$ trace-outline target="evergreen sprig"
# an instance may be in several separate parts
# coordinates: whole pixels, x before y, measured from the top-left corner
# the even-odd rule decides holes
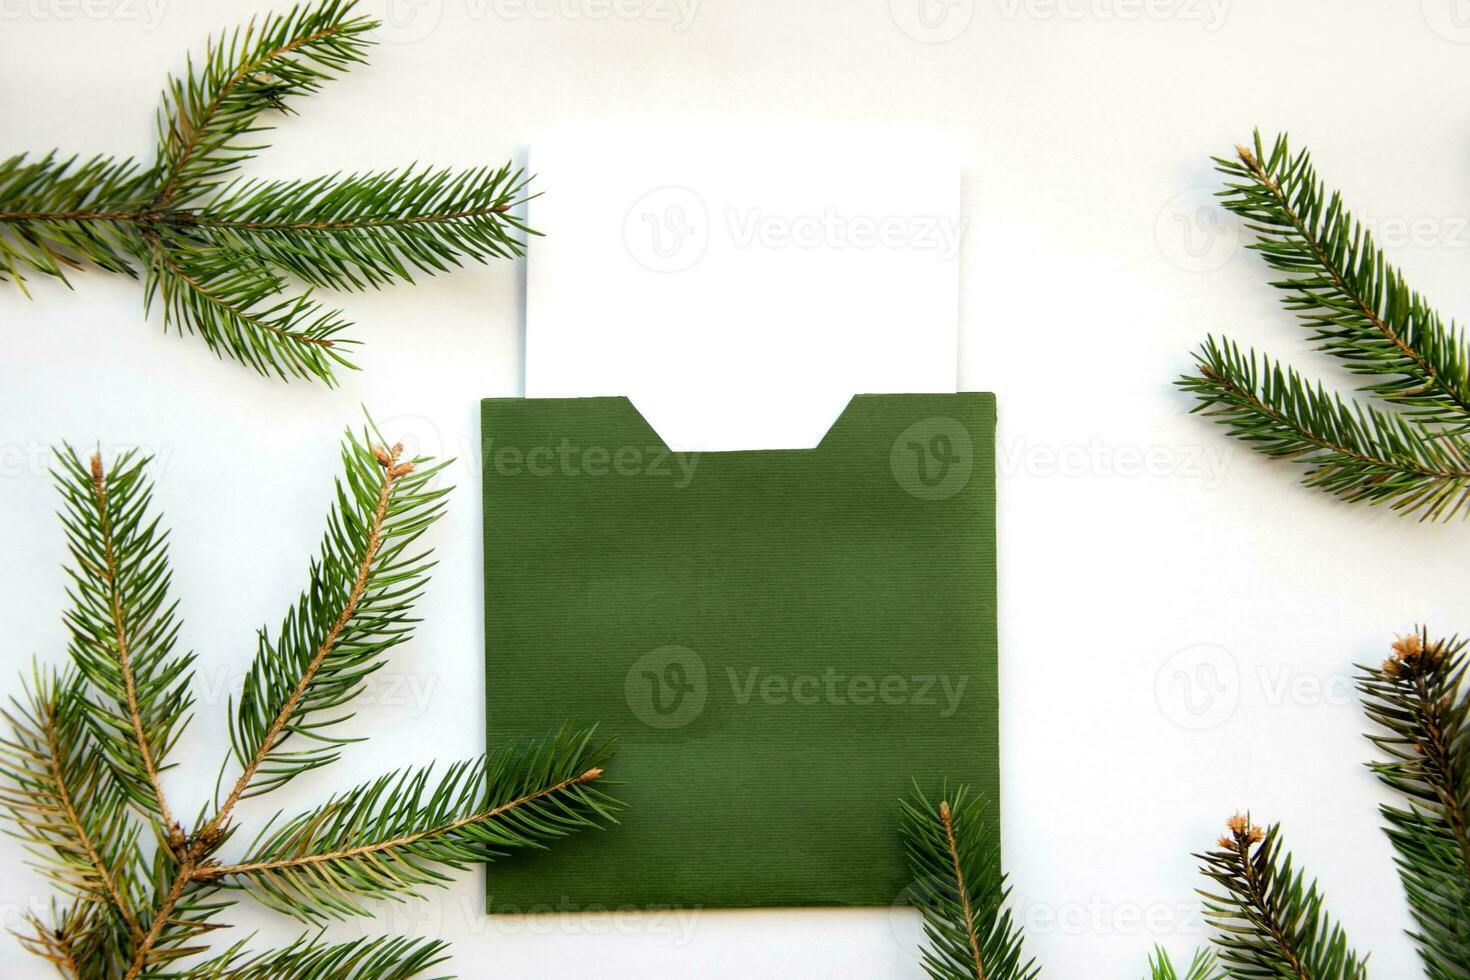
[[[910,897],[923,916],[925,933],[929,941],[922,954],[923,967],[933,980],[1030,980],[1040,974],[1033,960],[1023,958],[1023,935],[1006,906],[1010,892],[1001,869],[999,842],[994,820],[983,798],[970,796],[966,787],[942,791],[940,803],[933,805],[916,784],[911,798],[901,802],[901,835],[915,880]]]
[[[1464,687],[1466,669],[1465,642],[1456,638],[1431,641],[1426,629],[1396,641],[1392,656],[1379,667],[1363,667],[1358,682],[1367,714],[1381,729],[1368,736],[1387,759],[1371,764],[1381,781],[1407,801],[1407,806],[1384,805],[1380,808],[1396,855],[1400,876],[1417,928],[1412,934],[1431,980],[1462,980],[1470,975],[1470,804],[1470,699]]]
[[[376,20],[356,14],[356,0],[318,0],[223,33],[210,41],[203,61],[168,79],[158,120],[158,145],[152,165],[110,157],[14,156],[0,162],[0,280],[15,280],[23,291],[29,275],[67,276],[89,266],[144,279],[145,313],[157,304],[166,330],[198,334],[215,354],[238,361],[263,374],[334,381],[337,367],[350,367],[347,317],[303,292],[293,293],[289,276],[312,286],[355,291],[479,261],[521,255],[530,229],[512,213],[526,198],[527,177],[511,165],[456,171],[425,166],[289,181],[243,180],[237,172],[262,149],[271,118],[365,59]]]
[[[1229,831],[1212,851],[1195,856],[1203,862],[1202,871],[1220,890],[1202,890],[1206,919],[1218,933],[1215,942],[1232,977],[1291,978],[1298,980],[1360,980],[1368,975],[1363,961],[1350,949],[1345,932],[1328,917],[1316,882],[1307,882],[1303,870],[1295,869],[1290,854],[1283,856],[1278,824],[1264,830],[1245,816],[1237,815],[1228,822]]]
[[[183,973],[183,980],[369,980],[408,980],[420,977],[446,960],[447,944],[436,940],[383,937],[328,944],[313,936],[299,938],[284,949],[257,955],[245,955],[237,948]],[[449,980],[442,976],[433,980]]]
[[[1196,409],[1228,426],[1230,433],[1268,455],[1299,460],[1308,467],[1306,483],[1351,500],[1382,503],[1422,519],[1448,520],[1463,510],[1470,493],[1470,444],[1462,437],[1470,428],[1470,357],[1462,331],[1433,310],[1385,257],[1371,235],[1318,176],[1306,151],[1292,152],[1284,134],[1267,149],[1258,131],[1251,147],[1239,146],[1235,158],[1215,158],[1218,169],[1228,179],[1220,199],[1258,238],[1250,245],[1280,277],[1271,283],[1283,292],[1283,305],[1301,318],[1316,346],[1367,379],[1360,390],[1383,402],[1388,412],[1346,400],[1253,352],[1243,353],[1232,341],[1210,339],[1196,355],[1197,373],[1180,378],[1179,384],[1198,399]]]
[[[445,490],[433,486],[441,467],[426,458],[408,459],[370,426],[342,443],[343,468],[320,554],[310,567],[308,586],[274,638],[262,632],[256,658],[231,721],[232,760],[240,770],[229,790],[186,825],[168,807],[164,760],[189,720],[192,655],[174,652],[178,623],[170,591],[166,537],[153,513],[145,458],[125,453],[110,465],[63,449],[54,472],[71,553],[71,667],[64,671],[37,666],[21,695],[1,714],[11,733],[0,741],[0,801],[18,835],[62,894],[49,919],[34,918],[19,941],[75,980],[163,978],[342,978],[398,980],[426,975],[445,959],[441,943],[389,938],[332,944],[313,931],[281,950],[256,952],[244,940],[212,953],[217,917],[245,893],[308,922],[364,911],[368,899],[405,898],[447,880],[446,872],[499,858],[611,820],[618,804],[598,787],[609,748],[586,732],[563,732],[519,745],[498,746],[480,760],[452,765],[436,780],[428,768],[389,773],[300,816],[270,823],[241,857],[226,859],[237,803],[336,759],[346,741],[326,731],[343,718],[386,653],[409,638],[431,562],[417,542],[441,513]]]
[[[1156,946],[1154,953],[1149,958],[1150,980],[1220,980],[1227,975],[1220,970],[1215,955],[1209,950],[1198,950],[1181,976],[1163,946]]]
[[[612,817],[613,802],[594,785],[602,775],[607,749],[585,733],[566,733],[528,745],[499,747],[486,757],[450,766],[443,777],[433,781],[431,769],[406,770],[382,776],[266,831],[241,862],[207,869],[203,874],[210,879],[227,881],[253,894],[261,903],[310,922],[350,915],[370,914],[361,899],[419,897],[418,887],[448,880],[436,864],[459,870],[521,848],[534,848]]]
[[[341,454],[343,469],[318,557],[310,564],[307,587],[286,616],[274,639],[263,629],[258,636],[258,653],[245,679],[238,705],[231,701],[231,745],[241,772],[225,803],[271,791],[299,774],[333,762],[344,743],[326,730],[346,717],[337,713],[357,696],[365,679],[381,667],[392,648],[408,639],[413,628],[412,607],[426,584],[431,563],[428,553],[414,548],[421,535],[442,514],[445,489],[433,486],[444,464],[425,466],[399,460],[389,451],[349,432]],[[296,733],[307,737],[307,743],[286,754],[279,747]]]
[[[1470,502],[1470,444],[1462,434],[1446,432],[1428,439],[1411,418],[1351,402],[1303,380],[1296,371],[1255,352],[1246,353],[1231,341],[1209,339],[1198,355],[1199,374],[1181,379],[1181,386],[1199,396],[1198,410],[1228,426],[1229,433],[1267,456],[1300,460],[1309,467],[1304,482],[1353,501],[1388,502],[1392,508],[1432,519],[1447,518]]]

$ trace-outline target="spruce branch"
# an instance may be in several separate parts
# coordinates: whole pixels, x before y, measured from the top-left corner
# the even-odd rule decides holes
[[[1349,500],[1388,504],[1392,509],[1434,520],[1448,520],[1470,502],[1470,441],[1455,432],[1429,438],[1406,417],[1345,400],[1305,381],[1296,371],[1225,340],[1209,339],[1197,355],[1198,373],[1182,378],[1178,384],[1199,399],[1194,410],[1228,427],[1229,433],[1267,456],[1296,460],[1308,466],[1304,483]]]
[[[608,748],[585,733],[566,732],[525,746],[499,746],[483,759],[455,765],[434,780],[431,767],[392,772],[291,820],[270,822],[240,859],[222,860],[221,851],[234,837],[236,804],[334,759],[347,740],[327,734],[389,650],[408,639],[414,623],[411,612],[432,563],[417,541],[439,516],[446,491],[432,485],[443,464],[388,448],[370,420],[360,435],[348,432],[341,449],[343,468],[320,554],[310,567],[308,586],[274,639],[261,632],[257,657],[229,723],[240,772],[231,789],[186,827],[172,817],[159,777],[188,717],[191,656],[174,653],[178,626],[170,592],[166,537],[152,511],[144,460],[128,452],[109,465],[66,449],[57,454],[56,481],[71,555],[71,669],[38,669],[22,695],[0,713],[12,731],[0,739],[0,807],[69,903],[56,905],[48,921],[34,915],[18,936],[21,946],[77,980],[306,977],[388,980],[422,976],[444,960],[440,943],[393,939],[332,943],[311,934],[278,951],[251,951],[248,938],[216,951],[212,941],[222,913],[244,894],[309,921],[363,910],[368,899],[409,897],[457,870],[608,822],[618,806],[600,784]]]
[[[1149,958],[1150,980],[1225,980],[1226,974],[1219,968],[1214,954],[1207,950],[1197,951],[1184,973],[1180,974],[1172,962],[1166,950],[1161,946],[1156,946],[1154,952]]]
[[[76,157],[60,161],[54,151],[33,162],[18,154],[0,162],[0,281],[14,280],[25,293],[25,269],[67,281],[66,273],[90,263],[106,271],[135,276],[131,258],[138,250],[135,230],[121,218],[143,205],[152,175],[143,171],[134,161],[97,157],[82,162]]]
[[[192,654],[174,655],[178,624],[169,594],[170,580],[166,535],[150,515],[151,489],[142,475],[148,460],[130,452],[120,457],[109,471],[95,453],[85,464],[69,446],[56,454],[55,483],[67,506],[61,518],[68,534],[72,607],[67,614],[73,661],[96,695],[88,699],[96,742],[133,804],[158,814],[171,833],[176,826],[160,778],[167,753],[187,725],[191,706]]]
[[[497,859],[516,849],[544,847],[548,842],[613,818],[614,802],[597,788],[608,753],[607,745],[593,742],[591,732],[567,732],[529,745],[504,746],[479,759],[450,766],[442,778],[433,781],[431,768],[390,773],[341,795],[314,810],[267,829],[242,862],[203,868],[199,877],[238,886],[266,905],[309,922],[370,912],[361,903],[364,898],[422,897],[418,887],[449,881],[437,865],[456,870]]]
[[[352,291],[450,270],[467,261],[519,256],[531,231],[513,212],[527,199],[527,178],[510,164],[460,172],[426,166],[291,181],[242,179],[238,170],[261,150],[273,117],[365,59],[375,21],[356,13],[356,0],[319,0],[250,23],[212,39],[200,63],[168,81],[158,122],[157,160],[150,166],[106,157],[60,159],[54,152],[32,159],[23,154],[0,161],[0,280],[15,280],[23,291],[29,275],[67,276],[88,266],[144,279],[145,317],[156,302],[162,309],[165,330],[199,335],[213,352],[270,375],[334,382],[336,369],[351,366],[346,316],[291,288],[291,281]]]
[[[1250,147],[1238,146],[1234,157],[1214,159],[1227,181],[1219,196],[1258,238],[1250,245],[1280,277],[1271,283],[1282,291],[1284,307],[1298,314],[1318,347],[1367,379],[1360,389],[1387,409],[1345,400],[1303,380],[1296,371],[1242,352],[1233,342],[1211,338],[1195,356],[1198,371],[1176,382],[1197,398],[1196,409],[1229,426],[1229,432],[1267,455],[1297,460],[1308,467],[1305,483],[1350,500],[1389,503],[1396,511],[1445,521],[1460,513],[1470,495],[1470,442],[1470,354],[1462,331],[1433,310],[1388,261],[1367,230],[1347,212],[1339,194],[1328,190],[1305,151],[1293,153],[1284,134],[1268,150],[1258,130]]]
[[[370,18],[352,15],[356,0],[324,0],[313,5],[302,5],[226,33],[212,41],[199,71],[191,63],[183,78],[169,78],[159,119],[159,157],[162,181],[155,194],[154,204],[184,206],[215,189],[219,180],[256,154],[255,134],[272,127],[260,121],[265,110],[291,113],[290,100],[318,91],[324,82],[364,61],[370,41],[364,36],[378,24]]]
[[[46,921],[32,911],[25,916],[26,931],[18,931],[15,935],[24,950],[52,963],[62,976],[76,980],[119,976],[126,961],[124,957],[129,935],[118,927],[115,917],[97,903],[78,901],[64,907],[53,901],[50,922]]]
[[[314,937],[302,937],[283,949],[253,956],[242,955],[242,950],[231,950],[217,958],[183,973],[182,980],[350,980],[408,980],[421,975],[446,961],[447,944],[437,940],[380,937],[340,943],[325,943]]]
[[[1204,863],[1200,870],[1223,890],[1214,892],[1202,889],[1206,919],[1218,933],[1215,939],[1222,961],[1232,977],[1291,978],[1295,980],[1362,980],[1367,976],[1365,964],[1349,947],[1345,932],[1328,918],[1316,883],[1306,883],[1303,870],[1294,870],[1291,855],[1282,856],[1278,824],[1265,830],[1251,822],[1250,817],[1237,814],[1228,821],[1229,834],[1220,838],[1215,850],[1195,856]]]
[[[1470,426],[1470,365],[1460,329],[1441,320],[1386,259],[1371,235],[1345,208],[1339,193],[1329,191],[1316,172],[1306,151],[1292,153],[1285,133],[1277,137],[1268,153],[1257,129],[1252,147],[1238,146],[1235,158],[1215,158],[1216,166],[1230,181],[1221,195],[1223,206],[1243,218],[1259,240],[1248,246],[1260,253],[1272,270],[1287,276],[1271,284],[1284,291],[1283,304],[1302,318],[1320,349],[1343,360],[1352,371],[1377,378],[1363,390],[1406,407],[1419,422],[1446,422],[1459,431]]]
[[[387,284],[396,279],[412,281],[414,270],[428,274],[447,272],[467,258],[483,261],[520,255],[520,236],[532,232],[511,213],[527,193],[523,174],[507,166],[458,172],[428,167],[324,177],[303,181],[245,181],[223,190],[207,218],[190,227],[192,235],[236,252],[261,256],[266,262],[314,286],[353,291]]]
[[[334,364],[352,368],[342,351],[354,343],[338,337],[350,325],[339,311],[325,309],[308,294],[287,297],[284,278],[260,263],[254,255],[218,248],[183,251],[166,245],[160,233],[145,234],[150,256],[145,281],[145,313],[157,298],[163,308],[165,329],[198,334],[213,353],[234,359],[264,374],[273,373],[285,381],[291,377],[330,374]]]
[[[1030,980],[1040,974],[1032,959],[1023,962],[1023,936],[1005,905],[1010,892],[1001,869],[997,829],[982,797],[971,798],[963,786],[950,793],[946,787],[936,807],[915,784],[912,797],[901,802],[901,835],[915,881],[912,897],[922,914],[929,943],[923,950],[923,967],[934,980]]]
[[[324,732],[352,714],[336,713],[360,694],[365,678],[382,666],[387,652],[410,637],[414,619],[409,615],[432,566],[426,552],[414,550],[415,541],[440,516],[448,489],[432,486],[445,463],[430,466],[427,459],[403,459],[401,444],[384,450],[374,429],[360,437],[348,431],[342,454],[343,470],[317,559],[310,564],[307,586],[273,639],[262,629],[259,649],[230,722],[233,753],[242,770],[214,822],[221,825],[238,800],[270,791],[300,774],[335,761],[344,742]],[[288,752],[277,751],[294,734],[313,744]]]
[[[37,665],[20,699],[12,699],[10,709],[0,709],[11,733],[0,741],[0,768],[7,785],[0,789],[0,803],[13,818],[17,836],[39,858],[37,868],[66,893],[82,901],[108,907],[130,931],[138,930],[134,909],[138,899],[131,886],[139,858],[136,829],[129,822],[126,800],[90,736],[84,692],[77,676],[65,676]]]
[[[1383,783],[1407,799],[1407,806],[1381,806],[1386,832],[1396,852],[1400,877],[1417,927],[1412,933],[1430,980],[1460,980],[1470,975],[1470,699],[1463,687],[1466,671],[1465,642],[1457,638],[1431,640],[1426,628],[1394,642],[1392,655],[1379,667],[1360,667],[1359,690],[1363,694],[1365,711],[1381,730],[1368,736],[1387,759],[1370,765]]]

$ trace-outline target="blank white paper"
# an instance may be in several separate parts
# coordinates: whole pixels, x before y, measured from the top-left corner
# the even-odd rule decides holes
[[[956,391],[959,257],[961,237],[958,154],[935,139],[913,132],[790,125],[599,123],[561,129],[532,144],[529,161],[537,196],[527,208],[531,226],[544,234],[529,246],[525,383],[527,397],[628,396],[670,447],[680,452],[815,447],[854,393]]]

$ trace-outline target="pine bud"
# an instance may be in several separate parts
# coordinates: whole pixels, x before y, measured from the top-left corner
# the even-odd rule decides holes
[[[101,482],[103,478],[103,466],[100,453],[93,453],[90,458],[90,469],[92,479],[97,482]]]
[[[393,459],[383,447],[373,443],[371,450],[375,458],[380,465],[385,468],[391,467],[393,463]]]

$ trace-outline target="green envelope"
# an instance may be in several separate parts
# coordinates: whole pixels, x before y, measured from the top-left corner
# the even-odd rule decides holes
[[[993,394],[856,395],[816,449],[674,454],[626,398],[488,399],[482,403],[488,740],[492,742],[592,724],[617,741],[609,776],[628,806],[613,829],[582,834],[487,866],[487,908],[492,912],[688,907],[885,905],[902,900],[910,881],[898,833],[898,799],[917,781],[928,793],[962,780],[999,803]]]

